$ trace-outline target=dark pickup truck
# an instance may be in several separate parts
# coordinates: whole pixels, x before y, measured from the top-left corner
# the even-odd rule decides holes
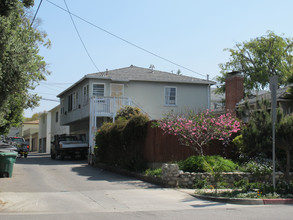
[[[87,156],[88,152],[88,143],[82,141],[77,138],[76,136],[72,135],[55,135],[54,137],[54,141],[51,142],[51,150],[50,154],[52,159],[56,159],[56,157],[60,156],[63,160],[65,156],[69,156],[74,159],[77,155],[81,158],[85,158]]]

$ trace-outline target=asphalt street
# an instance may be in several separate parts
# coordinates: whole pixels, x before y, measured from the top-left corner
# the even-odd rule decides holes
[[[161,188],[155,185],[138,180],[113,173],[89,166],[86,161],[65,159],[66,160],[51,160],[49,156],[45,154],[31,153],[28,158],[17,158],[12,178],[0,178],[0,220],[11,219],[87,219],[206,219],[292,219],[293,213],[293,205],[236,205],[200,200],[178,189]]]

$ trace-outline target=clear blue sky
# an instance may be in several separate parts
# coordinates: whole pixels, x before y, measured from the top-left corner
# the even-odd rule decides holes
[[[205,79],[208,73],[213,80],[219,73],[219,64],[228,61],[229,53],[222,50],[226,48],[233,48],[236,42],[248,41],[253,38],[265,35],[268,29],[286,37],[293,37],[293,0],[249,0],[245,1],[229,0],[207,0],[203,1],[193,0],[88,0],[66,0],[68,7],[72,13],[113,34],[156,54],[201,74],[199,75],[154,56],[128,44],[97,28],[73,16],[77,28],[85,45],[97,68],[93,65],[84,48],[75,30],[68,13],[44,0],[36,17],[41,21],[39,28],[47,33],[52,43],[51,49],[41,48],[40,53],[48,64],[48,68],[51,72],[46,81],[41,83],[33,92],[39,94],[45,99],[58,100],[57,95],[69,86],[87,74],[102,71],[126,67],[133,65],[148,68],[152,63],[157,70],[176,73],[179,68],[182,74]],[[25,116],[30,118],[33,113],[49,110],[56,106],[58,102],[42,100],[38,108],[25,110]],[[67,8],[63,0],[49,0],[65,9]],[[34,12],[41,0],[35,0]]]

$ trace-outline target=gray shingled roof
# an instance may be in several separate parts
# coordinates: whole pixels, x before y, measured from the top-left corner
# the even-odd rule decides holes
[[[110,79],[114,81],[143,81],[164,82],[188,83],[201,84],[215,84],[215,82],[187,76],[170,73],[151,69],[138,67],[132,65],[129,67],[123,68],[96,73],[86,75],[86,77],[91,78],[101,78]]]
[[[68,88],[56,96],[59,97],[66,92],[87,78],[102,79],[107,79],[113,81],[120,81],[124,82],[133,81],[137,81],[160,82],[167,82],[182,83],[214,85],[216,83],[213,81],[200,79],[198,78],[181,75],[166,72],[145,68],[137,67],[132,65],[129,67],[123,68],[101,72],[96,73],[88,74]]]
[[[247,101],[251,104],[255,103],[259,100],[263,100],[261,99],[267,100],[271,100],[271,92],[269,91],[265,92],[263,92],[257,96],[254,96],[250,98],[247,100],[243,100],[238,103],[237,104],[237,105],[241,105],[245,103]],[[288,94],[288,92],[287,92],[289,87],[293,85],[291,84],[288,86],[286,86],[282,88],[277,89],[276,93],[277,99],[286,99]]]

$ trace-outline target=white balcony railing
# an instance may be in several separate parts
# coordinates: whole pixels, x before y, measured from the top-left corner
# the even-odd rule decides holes
[[[93,112],[95,116],[115,117],[117,111],[124,106],[129,105],[131,106],[132,104],[131,99],[126,97],[92,97],[91,102],[91,109]]]

